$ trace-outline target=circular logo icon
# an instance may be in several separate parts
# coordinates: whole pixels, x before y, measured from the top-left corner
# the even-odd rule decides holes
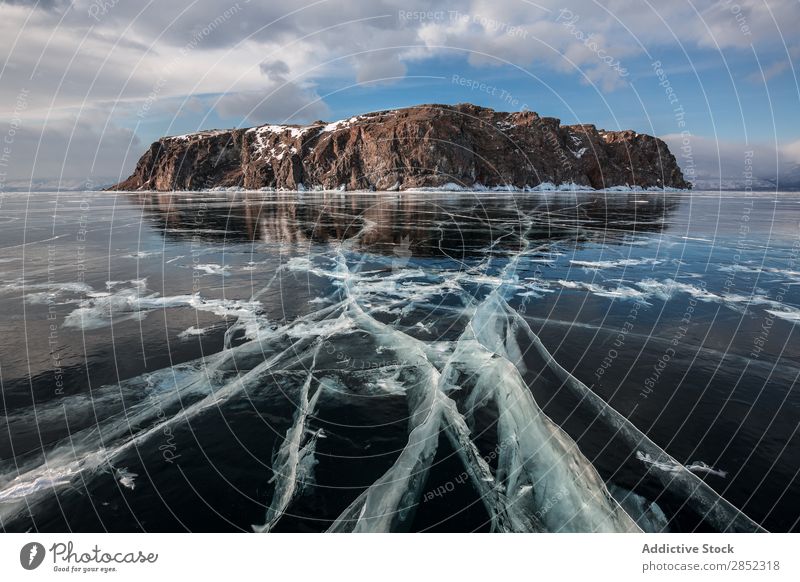
[[[30,542],[23,546],[20,552],[20,562],[23,568],[27,570],[33,570],[40,566],[45,557],[45,549],[43,545],[37,542]]]

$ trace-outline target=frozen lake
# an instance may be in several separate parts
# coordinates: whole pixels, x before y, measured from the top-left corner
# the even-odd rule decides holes
[[[0,206],[0,299],[2,406],[0,436],[0,526],[9,531],[326,531],[702,531],[797,530],[800,517],[800,397],[795,387],[800,367],[797,325],[800,321],[800,195],[725,193],[234,193],[116,194],[111,193],[8,194]]]

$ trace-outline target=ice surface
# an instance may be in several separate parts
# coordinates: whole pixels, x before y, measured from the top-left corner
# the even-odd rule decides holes
[[[322,389],[323,384],[319,382],[313,395],[309,396],[314,379],[313,370],[322,341],[317,341],[309,371],[301,389],[298,408],[294,422],[287,432],[284,441],[273,460],[272,468],[275,485],[272,502],[267,510],[265,524],[253,527],[255,532],[267,532],[274,526],[286,510],[297,490],[305,480],[310,479],[314,463],[314,456],[316,440],[322,433],[322,429],[310,434],[307,428],[308,417],[313,412]]]
[[[678,293],[729,306],[744,306],[759,301],[784,318],[789,311],[762,298],[710,292],[692,283],[657,278],[625,283],[526,279],[518,274],[520,264],[557,261],[560,251],[545,243],[533,248],[524,230],[532,228],[536,220],[522,215],[517,244],[500,253],[498,240],[480,251],[484,258],[458,269],[433,271],[420,268],[411,256],[362,253],[357,244],[374,234],[368,220],[353,237],[291,257],[247,300],[208,299],[195,294],[163,296],[148,291],[146,281],[109,282],[104,292],[80,286],[62,291],[62,298],[77,303],[63,325],[89,331],[124,319],[140,319],[157,309],[195,309],[231,319],[219,353],[139,376],[36,407],[38,422],[56,421],[88,409],[103,411],[94,420],[77,427],[66,437],[12,463],[0,463],[0,519],[4,522],[66,488],[82,486],[101,475],[110,475],[127,494],[138,494],[136,470],[123,456],[163,434],[228,403],[259,395],[285,395],[275,377],[293,378],[289,394],[294,407],[272,451],[260,460],[271,469],[259,473],[262,509],[249,520],[256,532],[273,531],[305,494],[313,494],[323,457],[318,451],[333,442],[335,429],[321,429],[317,420],[331,395],[359,394],[404,399],[407,407],[403,440],[379,475],[348,497],[327,529],[336,532],[402,531],[411,528],[441,442],[449,443],[493,531],[590,532],[667,531],[678,507],[694,512],[710,530],[755,532],[760,528],[701,480],[696,473],[723,479],[725,472],[697,461],[682,465],[557,362],[521,314],[512,307],[514,298],[577,290],[608,298],[637,301],[668,300]],[[268,296],[282,276],[324,281],[327,291],[312,302],[309,313],[284,322],[270,321],[259,299]],[[602,473],[595,465],[595,445],[580,438],[588,425],[608,437],[623,461],[626,476]],[[602,261],[570,260],[580,274],[650,264],[652,259],[619,258]],[[369,346],[369,366],[355,371],[330,355],[343,354],[359,340]],[[561,397],[575,403],[570,420],[551,415],[546,403]],[[7,415],[5,422],[14,430],[30,420],[22,413]],[[206,330],[192,325],[180,337],[198,336]],[[480,418],[492,416],[491,428],[479,434]],[[450,317],[446,331],[438,328],[443,311]],[[216,264],[209,272],[224,274],[225,267]],[[486,445],[493,447],[492,462],[487,460]],[[654,498],[663,494],[672,504]]]
[[[198,264],[192,265],[192,269],[206,274],[213,275],[218,275],[227,276],[228,274],[229,266],[210,263],[208,264]]]
[[[191,326],[179,334],[178,337],[181,339],[188,339],[206,334],[208,329],[204,328],[200,328],[193,326]]]
[[[84,300],[76,301],[79,305],[63,319],[63,327],[87,330],[96,329],[129,320],[140,320],[153,310],[185,307],[214,314],[221,317],[230,317],[237,320],[236,330],[243,329],[251,339],[269,323],[261,315],[261,302],[218,299],[206,299],[197,294],[189,295],[161,296],[157,293],[148,293],[145,280],[130,281],[136,286],[117,289],[121,282],[109,281],[106,285],[109,291],[105,292],[88,291]],[[194,328],[184,331],[184,336],[196,335],[202,332]]]
[[[657,264],[661,261],[654,259],[621,259],[617,260],[594,261],[576,260],[570,260],[570,264],[582,267],[588,270],[595,270],[610,269],[624,267],[652,264],[652,265]]]
[[[585,290],[596,296],[624,300],[630,300],[645,301],[648,296],[645,292],[623,285],[612,288],[588,282],[563,280],[557,281],[563,288]]]
[[[135,489],[135,479],[139,475],[130,471],[126,468],[120,468],[115,471],[115,475],[120,484],[128,489],[133,490]]]

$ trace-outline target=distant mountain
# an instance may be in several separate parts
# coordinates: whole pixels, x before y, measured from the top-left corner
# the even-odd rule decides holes
[[[755,191],[800,191],[800,165],[799,165],[784,173],[777,178],[754,177],[749,182],[742,177],[728,178],[717,178],[701,177],[692,181],[693,187],[696,190],[744,191],[748,188]]]
[[[9,180],[3,183],[3,190],[9,192],[47,192],[70,191],[101,190],[113,185],[116,180],[112,177],[104,177],[100,178],[95,178],[90,181],[82,178],[41,178],[32,180]]]
[[[776,184],[780,190],[800,190],[800,164],[796,164],[793,168],[786,173],[778,180]]]
[[[689,188],[668,146],[658,138],[631,131],[605,131],[588,124],[563,126],[558,119],[542,117],[533,112],[504,113],[469,104],[454,105],[423,105],[404,109],[375,112],[332,123],[316,122],[309,125],[263,125],[256,128],[207,131],[159,139],[144,153],[131,177],[111,188],[118,190],[200,190],[217,188],[276,189],[401,190],[423,188],[458,189]]]
[[[776,191],[776,186],[775,181],[759,178],[752,179],[749,183],[741,178],[699,178],[692,181],[693,189],[698,190],[742,191],[748,188],[757,191]],[[782,190],[792,189],[781,186]]]

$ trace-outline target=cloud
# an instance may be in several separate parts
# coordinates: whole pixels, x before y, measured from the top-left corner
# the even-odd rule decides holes
[[[257,125],[267,123],[302,123],[317,120],[325,117],[330,113],[327,105],[312,91],[290,82],[282,82],[278,84],[270,84],[257,91],[227,93],[219,97],[213,106],[222,118],[235,120],[245,125]]]
[[[266,123],[300,123],[316,120],[328,114],[328,107],[313,90],[298,83],[287,79],[290,72],[289,66],[283,60],[267,60],[259,64],[259,70],[267,79],[266,84],[257,91],[227,93],[219,97],[213,106],[222,118],[234,119],[249,125],[258,125]]]
[[[260,64],[259,67],[262,73],[267,77],[274,80],[284,79],[289,73],[289,67],[284,61],[278,60],[271,61],[266,61]]]
[[[17,5],[46,10],[55,9],[62,9],[71,3],[69,0],[5,0],[5,2],[11,5]]]
[[[605,94],[627,87],[630,77],[622,73],[650,53],[657,54],[661,49],[687,51],[690,65],[702,51],[721,49],[750,57],[755,46],[766,69],[751,80],[761,82],[782,76],[800,52],[800,40],[790,25],[796,20],[797,0],[696,0],[690,3],[646,3],[639,0],[610,0],[602,4],[589,0],[445,0],[434,7],[427,0],[351,0],[347,2],[300,0],[291,4],[237,0],[182,0],[154,3],[49,0],[36,4],[17,0],[0,5],[0,51],[9,58],[0,76],[0,111],[7,116],[20,90],[29,90],[28,121],[48,126],[47,119],[85,119],[80,111],[107,107],[113,126],[122,127],[131,110],[145,110],[148,129],[162,124],[166,133],[176,113],[168,108],[189,98],[181,114],[212,110],[235,125],[287,120],[305,121],[328,116],[328,106],[319,98],[329,89],[358,84],[372,85],[403,77],[416,65],[449,67],[453,58],[466,59],[470,66],[487,68],[514,65],[536,74],[545,71],[578,78]],[[217,101],[198,95],[220,95]]]
[[[798,141],[791,142],[783,146],[780,151],[784,159],[788,161],[789,163],[800,164],[800,140],[796,140]]]
[[[740,0],[738,4],[708,0],[691,3],[663,3],[657,6],[636,0],[615,0],[604,5],[589,1],[448,0],[432,7],[422,0],[352,0],[346,3],[303,0],[290,6],[241,0],[186,0],[153,4],[147,7],[131,2],[103,3],[99,13],[96,0],[76,0],[61,14],[51,10],[31,10],[29,3],[0,4],[0,49],[10,57],[0,84],[0,104],[24,84],[33,91],[31,108],[46,112],[54,101],[57,107],[78,107],[85,101],[146,99],[158,83],[160,98],[202,93],[258,91],[264,74],[286,76],[289,70],[309,81],[346,77],[362,84],[406,75],[409,63],[462,54],[474,66],[497,66],[509,63],[535,71],[544,68],[580,78],[606,93],[625,86],[627,79],[619,70],[658,46],[748,48],[752,45],[784,51],[783,40],[794,55],[798,45],[797,34],[781,34],[772,18],[781,23],[792,22],[797,10],[794,0]],[[771,64],[766,73],[777,76],[788,65]]]
[[[111,124],[105,125],[102,112],[97,111],[94,115],[86,114],[80,117],[68,117],[51,121],[43,124],[23,122],[14,135],[13,142],[10,146],[10,163],[7,177],[10,181],[40,177],[99,182],[106,178],[117,178],[125,175],[140,153],[142,144],[132,130]]]
[[[752,172],[753,177],[758,181],[757,185],[764,186],[777,181],[782,183],[795,182],[800,162],[800,140],[787,143],[746,143],[695,136],[690,137],[687,144],[683,136],[679,134],[669,134],[661,137],[667,144],[685,173],[695,171],[697,179],[705,186],[712,186],[720,181],[731,183],[745,183],[745,172]]]
[[[778,76],[788,69],[790,64],[788,60],[780,60],[762,70],[756,71],[747,77],[748,80],[755,83],[765,83]]]
[[[376,51],[357,59],[356,76],[357,82],[362,84],[383,83],[391,83],[406,75],[406,65],[398,59],[398,55],[385,51]]]

